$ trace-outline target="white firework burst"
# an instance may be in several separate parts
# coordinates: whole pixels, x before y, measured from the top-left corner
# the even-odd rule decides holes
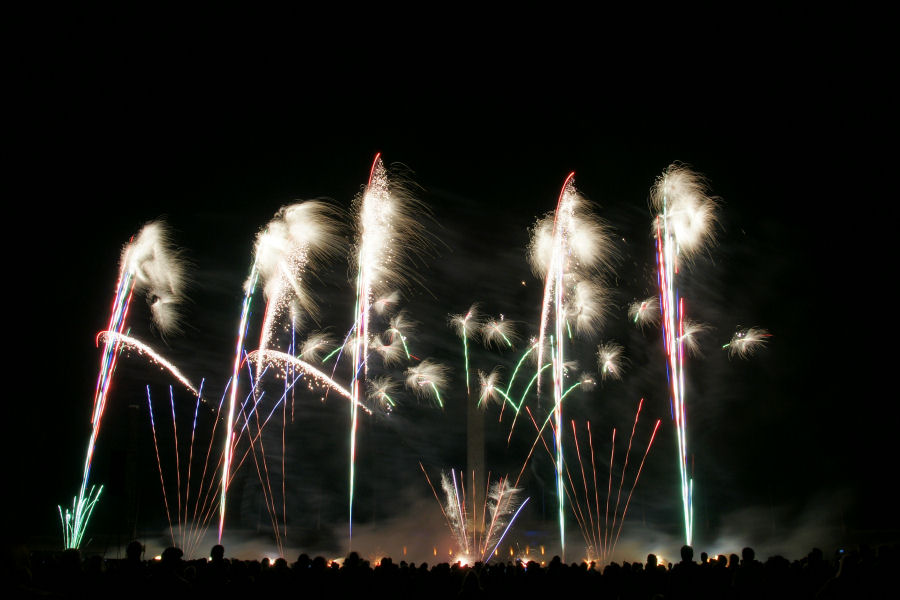
[[[134,278],[134,292],[144,292],[150,306],[152,321],[162,336],[180,332],[181,314],[179,308],[184,299],[183,292],[186,282],[186,265],[182,251],[173,247],[169,228],[162,220],[148,222],[130,243],[124,247],[121,257],[122,268],[131,273]]]
[[[614,342],[606,342],[598,346],[597,353],[597,360],[602,379],[621,379],[623,367],[626,361],[624,354],[624,348],[620,345]]]
[[[631,303],[628,310],[628,316],[630,320],[641,327],[650,326],[657,324],[660,318],[659,302],[657,297],[649,297],[649,298]]]
[[[688,261],[707,245],[715,242],[715,233],[717,200],[710,195],[707,182],[704,177],[683,165],[676,163],[669,166],[657,180],[651,191],[651,202],[663,221],[658,227],[673,236],[678,244],[679,254]],[[653,235],[657,234],[657,224],[653,225]]]
[[[753,355],[767,343],[768,339],[772,335],[766,330],[761,328],[752,327],[745,329],[739,329],[733,336],[730,342],[722,347],[728,349],[729,357],[737,356],[741,358],[746,358]]]

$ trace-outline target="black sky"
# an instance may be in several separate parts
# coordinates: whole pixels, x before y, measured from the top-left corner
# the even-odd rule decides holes
[[[684,293],[696,306],[695,319],[711,324],[702,355],[688,365],[697,405],[688,422],[696,445],[698,544],[747,537],[775,550],[805,553],[807,542],[827,546],[896,538],[898,524],[885,483],[896,470],[890,459],[897,416],[883,356],[889,312],[891,191],[880,186],[889,169],[880,145],[889,131],[877,71],[862,67],[860,56],[797,44],[762,53],[692,54],[684,65],[661,59],[634,69],[581,60],[550,64],[531,61],[536,51],[422,55],[413,48],[359,65],[324,45],[290,63],[232,49],[220,55],[202,43],[173,45],[113,28],[93,37],[62,25],[15,53],[16,111],[10,114],[9,308],[10,486],[18,508],[8,513],[21,535],[44,540],[58,534],[56,507],[77,491],[99,354],[93,338],[107,320],[122,246],[148,220],[164,217],[193,265],[185,334],[162,341],[134,317],[136,330],[217,396],[222,392],[254,236],[283,204],[319,197],[348,210],[376,154],[409,167],[433,218],[428,226],[439,242],[418,268],[425,286],[415,287],[403,302],[421,326],[420,351],[454,367],[454,389],[459,389],[459,344],[443,321],[478,300],[490,315],[506,314],[533,335],[540,287],[524,261],[529,225],[552,208],[568,173],[617,235],[617,261],[610,321],[595,341],[615,338],[634,362],[622,382],[605,383],[575,411],[603,432],[630,427],[636,400],[648,398],[644,424],[663,418],[662,430],[635,495],[651,532],[677,537],[676,466],[657,334],[630,329],[623,314],[628,301],[654,294],[648,191],[655,177],[672,161],[684,161],[706,176],[721,202],[718,244],[684,276]],[[438,515],[417,460],[434,469],[462,466],[459,411],[433,412],[412,403],[390,423],[368,423],[363,434],[373,450],[360,469],[389,473],[381,483],[368,477],[365,522],[386,528],[403,508],[390,506],[400,488]],[[307,416],[322,437],[303,437],[300,514],[332,517],[333,537],[343,536],[343,506],[323,512],[322,503],[343,501],[341,456],[311,466],[309,453],[344,452],[343,406]],[[155,381],[161,399],[166,386],[141,359],[129,359],[118,372],[105,431],[110,445],[127,444],[128,403],[137,403],[141,459],[150,457],[144,385]],[[326,269],[320,292],[331,310],[323,320],[338,337],[348,329],[351,287],[346,262]],[[773,333],[769,347],[748,361],[729,360],[720,348],[737,326],[763,326]],[[146,536],[159,524],[159,482],[154,460],[141,475]],[[101,444],[97,470],[110,478],[109,498],[125,497],[124,457]],[[97,521],[113,535],[129,536],[115,515]],[[512,451],[495,449],[503,469],[519,461]],[[482,351],[479,367],[487,369],[504,360]],[[551,525],[535,507],[533,522]]]

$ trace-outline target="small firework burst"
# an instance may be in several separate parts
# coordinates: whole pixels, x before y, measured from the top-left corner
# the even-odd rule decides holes
[[[601,379],[621,379],[622,370],[625,360],[623,354],[624,350],[622,346],[614,342],[606,342],[598,346],[597,354],[598,368],[600,369]]]
[[[735,333],[730,342],[724,345],[723,348],[727,348],[730,358],[736,356],[743,358],[750,357],[765,345],[771,335],[767,330],[761,328],[751,327],[746,329],[740,329]]]

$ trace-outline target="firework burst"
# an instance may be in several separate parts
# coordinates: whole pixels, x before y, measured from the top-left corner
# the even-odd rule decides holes
[[[651,297],[644,300],[636,301],[629,305],[628,312],[629,319],[642,328],[656,325],[660,319],[658,298]]]
[[[409,367],[406,371],[406,386],[418,396],[425,398],[434,398],[440,407],[443,408],[443,403],[440,392],[447,384],[450,369],[446,366],[426,358],[417,365]]]
[[[517,340],[517,336],[514,322],[508,320],[502,315],[498,318],[490,318],[482,324],[481,331],[482,339],[485,346],[489,348],[493,347],[500,348],[506,347],[511,349]]]
[[[751,356],[766,345],[771,334],[766,330],[761,328],[751,327],[746,329],[740,329],[736,331],[729,343],[726,344],[722,347],[728,349],[729,358],[736,356],[740,358],[747,358]]]
[[[613,342],[608,342],[599,345],[597,351],[598,368],[600,369],[601,379],[621,379],[623,366],[625,362],[624,349],[621,345]]]

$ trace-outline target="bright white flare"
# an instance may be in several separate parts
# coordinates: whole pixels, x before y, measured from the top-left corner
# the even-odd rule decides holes
[[[715,242],[714,227],[717,220],[716,214],[717,200],[710,195],[707,182],[701,175],[682,165],[676,163],[669,166],[657,180],[651,190],[651,202],[663,221],[659,228],[673,235],[678,245],[679,255],[689,261],[706,245]],[[653,224],[653,236],[657,236],[657,224]]]
[[[601,379],[621,379],[622,370],[625,360],[623,355],[624,349],[621,345],[613,342],[609,342],[598,345],[597,355],[598,367],[601,373]]]
[[[751,327],[736,332],[729,343],[723,347],[728,348],[729,357],[737,356],[741,358],[746,358],[752,356],[755,352],[763,347],[767,342],[767,338],[772,336],[766,329]]]
[[[440,390],[446,386],[449,369],[444,365],[434,362],[429,359],[425,359],[421,363],[406,370],[406,386],[412,390],[415,394],[424,397],[438,397]]]
[[[629,319],[640,326],[641,328],[658,323],[660,316],[658,297],[650,297],[641,301],[636,301],[629,305],[628,314]]]
[[[144,291],[150,306],[153,322],[162,335],[180,332],[180,315],[178,308],[183,298],[183,289],[186,282],[184,261],[180,250],[173,248],[171,241],[171,233],[163,221],[151,221],[144,226],[133,240],[123,248],[121,259],[123,272],[130,272],[134,278],[134,292]]]

